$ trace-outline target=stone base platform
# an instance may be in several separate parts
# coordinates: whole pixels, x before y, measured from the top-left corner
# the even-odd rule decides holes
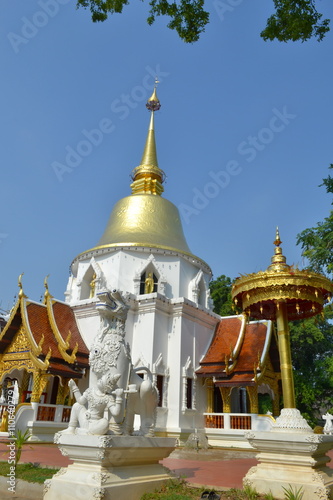
[[[303,500],[333,500],[333,470],[325,465],[331,460],[325,453],[333,448],[333,436],[316,434],[309,432],[293,432],[289,430],[276,432],[250,432],[245,435],[252,446],[259,451],[256,457],[259,462],[257,466],[251,468],[243,479],[243,484],[253,486],[260,494],[272,493],[275,499],[285,499],[283,487],[288,489],[291,487],[294,491],[301,488],[304,493]]]
[[[75,462],[66,468],[60,469],[52,478],[44,482],[44,500],[139,500],[144,493],[153,491],[171,477],[159,461],[168,456],[175,448],[175,438],[152,438],[137,436],[117,436],[67,435],[56,434],[55,440],[62,454],[67,456]]]

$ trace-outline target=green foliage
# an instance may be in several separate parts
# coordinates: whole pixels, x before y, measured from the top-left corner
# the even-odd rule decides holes
[[[191,493],[193,490],[189,488],[185,480],[181,479],[171,479],[164,484],[159,490],[152,493],[147,493],[142,496],[140,500],[191,500],[194,498]],[[199,491],[195,490],[196,496],[198,496],[198,492]]]
[[[17,430],[15,434],[15,444],[16,452],[15,459],[15,463],[16,465],[19,461],[21,456],[22,450],[23,445],[27,443],[30,436],[29,430],[27,429],[23,434],[21,430]]]
[[[301,487],[298,489],[293,489],[291,485],[289,485],[289,488],[287,488],[283,487],[283,488],[285,495],[285,500],[302,500],[304,493],[303,488]]]
[[[190,487],[185,481],[171,480],[153,493],[145,494],[141,498],[141,500],[196,500],[200,499],[203,492],[208,490]],[[245,486],[243,490],[234,488],[218,493],[222,500],[257,500],[261,499],[266,500],[274,500],[273,496],[260,496],[252,486]]]
[[[321,41],[330,28],[328,18],[321,21],[322,15],[316,9],[314,0],[273,0],[276,12],[268,19],[266,28],[262,31],[261,35],[264,40],[295,41],[299,40],[304,41],[314,37]],[[149,14],[147,21],[149,25],[153,24],[157,16],[166,16],[170,18],[168,28],[176,31],[181,39],[187,43],[193,43],[199,39],[209,21],[209,14],[204,9],[204,0],[180,0],[176,1],[160,0],[149,0]],[[124,6],[129,4],[129,0],[77,0],[77,7],[90,8],[93,22],[105,21],[109,14],[121,13]]]
[[[305,417],[314,425],[321,409],[326,410],[333,406],[333,328],[332,321],[333,317],[332,306],[330,305],[324,308],[324,318],[317,317],[301,322],[292,323],[291,332],[293,364],[295,369],[295,385],[297,406]],[[303,231],[297,236],[297,242],[302,248],[302,255],[308,259],[310,269],[314,271],[332,275],[333,269],[333,210],[323,222],[319,222],[316,227],[310,228]],[[326,187],[327,193],[333,193],[333,179],[329,174],[320,185]],[[329,166],[332,170],[333,165]]]
[[[272,493],[270,492],[264,495],[264,500],[274,500],[274,497]]]
[[[176,493],[164,493],[166,494],[162,494],[157,498],[160,500],[191,500],[194,498],[187,495],[180,494]],[[157,497],[153,494],[147,494],[143,496],[141,500],[156,500]]]
[[[246,496],[245,498],[248,500],[256,500],[259,498],[259,494],[258,493],[254,488],[249,485],[245,485],[244,488],[244,493]]]
[[[302,248],[302,255],[308,259],[310,268],[315,271],[324,273],[331,275],[333,271],[333,211],[331,210],[328,217],[322,222],[318,222],[316,227],[306,229],[297,235],[297,244],[300,244]],[[329,174],[320,186],[325,186],[327,193],[333,193],[333,179]],[[329,168],[332,169],[333,165],[331,164]]]
[[[179,6],[174,2],[170,5],[167,0],[150,0],[150,15],[147,20],[148,24],[151,25],[155,20],[156,16],[165,15],[169,16],[171,20],[167,26],[168,28],[176,30],[180,38],[187,43],[191,43],[198,40],[201,33],[205,31],[205,27],[209,21],[209,14],[203,8],[204,4],[204,0],[180,0]]]
[[[259,495],[259,494],[256,490],[256,489],[249,485],[245,485],[243,489],[232,488],[226,493],[230,494],[230,496],[228,495],[225,497],[229,500],[255,500],[262,499],[263,497]]]
[[[181,39],[187,43],[191,43],[197,41],[207,25],[209,21],[209,14],[204,9],[204,0],[181,0],[178,2],[168,2],[168,0],[149,0],[150,7],[147,21],[149,25],[153,24],[157,16],[167,16],[171,19],[167,26],[171,29],[176,31]],[[124,6],[129,4],[129,0],[77,0],[77,7],[81,6],[85,8],[89,7],[92,14],[92,18],[93,22],[105,21],[109,14],[121,13]]]
[[[327,409],[333,406],[333,326],[330,320],[333,318],[332,308],[329,306],[324,309],[324,317],[316,317],[301,321],[290,323],[290,329],[295,386],[296,402],[297,407],[310,424],[316,425],[318,419],[323,408]]]
[[[258,400],[259,414],[267,414],[268,411],[272,412],[273,411],[273,407],[272,400],[269,394],[265,393],[266,394],[260,394],[259,392],[258,396]]]
[[[210,287],[211,297],[214,302],[214,312],[223,316],[235,315],[235,313],[232,307],[232,302],[231,293],[232,285],[233,281],[228,277],[221,275],[217,279],[210,282]]]
[[[262,31],[261,35],[264,40],[272,40],[276,39],[283,42],[300,40],[303,42],[313,37],[317,38],[318,41],[321,41],[329,30],[329,20],[325,19],[321,21],[322,15],[316,9],[314,0],[273,0],[276,11],[273,15],[269,17],[266,28]]]

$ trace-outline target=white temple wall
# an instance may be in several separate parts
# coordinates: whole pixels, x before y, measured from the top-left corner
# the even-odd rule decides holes
[[[169,298],[185,297],[195,302],[200,298],[201,305],[207,307],[206,293],[208,286],[210,275],[201,269],[200,265],[196,262],[195,264],[177,254],[171,255],[166,252],[147,252],[131,250],[118,250],[105,254],[100,254],[97,249],[92,256],[79,262],[75,267],[76,271],[69,279],[66,294],[66,301],[72,304],[89,299],[91,281],[95,272],[97,276],[96,291],[104,288],[117,289],[134,294],[139,294],[140,277],[144,271],[153,269],[159,280],[158,292]]]
[[[202,413],[205,408],[206,390],[201,381],[196,379],[195,372],[201,358],[208,348],[219,317],[207,309],[209,298],[207,292],[210,275],[201,268],[198,262],[192,262],[176,254],[172,255],[162,251],[143,251],[128,249],[122,249],[102,255],[95,252],[94,256],[79,262],[77,268],[77,277],[70,277],[67,292],[67,296],[74,310],[82,336],[89,349],[99,329],[99,316],[96,310],[97,297],[81,299],[83,295],[88,293],[94,271],[97,277],[95,293],[104,288],[115,289],[130,293],[130,307],[126,323],[126,340],[130,345],[133,365],[136,367],[144,365],[151,370],[155,382],[163,376],[162,407],[158,408],[157,428],[162,431],[167,430],[171,432],[187,432],[196,427],[202,427]],[[142,273],[153,269],[159,280],[158,293],[140,294],[140,280]],[[191,391],[191,403],[188,405],[188,391]]]
[[[91,299],[88,301],[83,301],[74,306],[72,306],[80,333],[88,349],[90,349],[92,343],[99,329],[100,323],[100,318],[98,313],[95,307],[95,303]]]
[[[166,421],[166,426],[168,430],[173,429],[177,431],[179,428],[179,416],[181,404],[181,359],[180,355],[181,349],[181,319],[179,316],[173,315],[170,322],[170,331],[168,345],[168,366],[169,370],[167,406],[168,410]]]
[[[134,319],[133,324],[132,355],[133,362],[136,364],[140,357],[144,358],[147,362],[151,371],[154,371],[152,366],[158,362],[160,355],[165,366],[168,360],[167,355],[168,337],[168,333],[170,329],[170,306],[167,300],[155,293],[145,296],[140,296],[137,302],[137,310],[133,315]]]

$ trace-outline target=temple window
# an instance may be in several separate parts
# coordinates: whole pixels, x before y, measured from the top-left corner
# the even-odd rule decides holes
[[[193,380],[191,378],[187,378],[186,381],[186,408],[188,409],[192,409],[192,396],[193,388],[192,384]]]
[[[162,408],[166,408],[168,403],[167,402],[168,387],[169,371],[164,364],[163,360],[162,353],[160,353],[152,367],[153,382],[158,391],[158,407]]]
[[[248,403],[247,392],[245,388],[240,388],[239,391],[239,412],[242,413],[247,413],[248,411]]]
[[[92,266],[90,266],[85,274],[81,284],[81,287],[80,300],[83,300],[95,297],[96,293],[97,276],[95,271]]]
[[[158,407],[162,407],[163,405],[163,399],[164,379],[163,375],[157,375],[156,378],[156,385],[158,392]]]
[[[189,409],[196,410],[196,377],[193,368],[192,363],[190,358],[188,358],[186,363],[183,369],[182,386],[182,411]]]
[[[59,377],[57,376],[53,378],[53,382],[52,387],[50,399],[50,404],[56,404],[58,391],[59,387]]]
[[[158,278],[154,272],[148,270],[143,273],[142,274],[140,280],[140,294],[147,294],[157,292],[158,288]]]
[[[220,388],[215,386],[214,388],[213,399],[213,403],[214,413],[223,413],[223,402],[222,400]]]

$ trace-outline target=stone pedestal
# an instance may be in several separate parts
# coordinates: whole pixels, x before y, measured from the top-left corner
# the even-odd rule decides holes
[[[331,460],[325,453],[333,448],[333,436],[315,434],[311,432],[280,429],[272,432],[248,432],[246,436],[250,444],[259,451],[257,458],[260,464],[251,468],[243,479],[244,485],[249,485],[255,488],[259,493],[263,494],[271,492],[276,499],[285,499],[283,487],[297,489],[302,488],[304,492],[303,500],[324,500],[333,499],[333,470],[325,465]]]
[[[105,436],[57,434],[55,438],[62,454],[67,456],[75,462],[66,468],[61,469],[49,480],[45,481],[43,500],[139,500],[144,493],[153,491],[170,478],[168,471],[158,463],[175,449],[175,438],[152,438],[137,436]]]

